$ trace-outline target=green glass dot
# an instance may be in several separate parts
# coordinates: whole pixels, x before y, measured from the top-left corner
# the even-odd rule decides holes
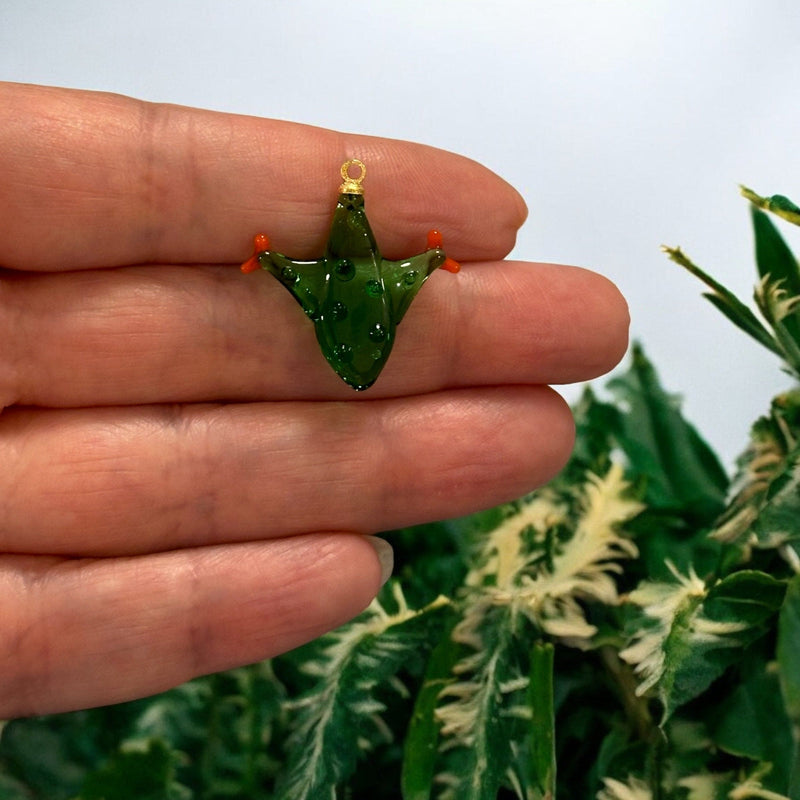
[[[352,261],[346,258],[341,258],[336,261],[334,268],[334,273],[338,279],[345,282],[351,280],[355,274],[355,267]]]
[[[367,294],[371,297],[375,298],[381,296],[383,292],[383,287],[380,281],[376,280],[368,280],[365,285],[365,290]]]
[[[348,363],[353,359],[353,349],[349,344],[341,343],[334,346],[334,356],[341,362]]]
[[[281,279],[284,283],[291,284],[295,283],[298,278],[296,271],[290,266],[285,266],[281,271]]]
[[[308,317],[315,321],[320,318],[320,313],[319,302],[315,295],[310,291],[306,289],[301,298],[303,309]]]
[[[336,321],[343,321],[348,315],[348,308],[344,303],[337,301],[331,306],[330,313],[331,318]]]
[[[387,334],[386,328],[381,323],[377,323],[369,329],[368,336],[371,341],[378,343],[385,341]]]
[[[417,279],[418,275],[417,270],[412,270],[407,272],[403,278],[403,282],[407,287],[413,286]]]

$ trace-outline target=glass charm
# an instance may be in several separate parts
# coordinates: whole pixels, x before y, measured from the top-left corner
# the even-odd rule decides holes
[[[428,232],[426,252],[398,261],[382,258],[365,213],[362,183],[366,174],[366,166],[354,158],[341,166],[342,183],[324,256],[312,261],[298,261],[270,250],[268,236],[259,233],[254,239],[254,255],[240,267],[245,274],[261,268],[272,274],[293,296],[313,323],[322,353],[339,376],[355,390],[365,390],[374,383],[384,366],[392,349],[396,329],[425,280],[438,267],[457,273],[459,264],[445,255],[440,232],[433,230]]]

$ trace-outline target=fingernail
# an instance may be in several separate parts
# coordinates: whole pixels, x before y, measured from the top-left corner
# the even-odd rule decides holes
[[[381,586],[383,586],[392,574],[394,559],[393,548],[386,540],[370,535],[364,537],[374,548],[378,557],[381,569]]]

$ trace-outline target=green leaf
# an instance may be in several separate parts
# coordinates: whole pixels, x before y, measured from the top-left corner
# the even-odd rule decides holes
[[[744,186],[740,186],[740,190],[741,194],[757,207],[762,208],[771,212],[796,225],[800,225],[800,208],[788,198],[782,195],[773,195],[769,197],[763,197],[757,194],[750,189]]]
[[[770,764],[772,768],[763,781],[766,788],[783,793],[787,792],[794,746],[791,725],[782,699],[777,676],[762,661],[745,668],[745,678],[734,690],[721,706],[711,734],[716,746],[731,754]]]
[[[86,777],[80,796],[80,800],[147,800],[179,800],[190,796],[187,790],[177,785],[174,780],[175,755],[164,742],[155,739],[146,744],[146,749],[126,749],[116,752],[109,763]]]
[[[695,264],[678,248],[673,248],[662,246],[662,250],[675,262],[697,277],[713,290],[703,295],[738,327],[768,349],[780,356],[784,354],[772,336],[747,305],[740,300],[730,291]]]
[[[526,796],[532,800],[549,800],[555,797],[556,775],[554,690],[553,682],[554,645],[536,642],[531,653],[531,667],[528,688],[528,701],[532,714],[532,723],[530,727],[529,739],[531,756],[530,761],[530,772],[526,775],[528,790]]]
[[[582,481],[586,473],[603,474],[608,468],[612,452],[623,426],[621,410],[612,404],[599,400],[591,387],[586,386],[578,403],[572,408],[576,427],[576,439],[570,463],[556,480],[559,484],[563,482],[569,484]]]
[[[759,274],[762,278],[769,277],[772,281],[781,282],[791,296],[800,296],[800,271],[795,257],[778,230],[768,215],[753,206],[751,210],[755,241],[755,249],[756,261]]]
[[[794,727],[794,749],[793,764],[788,795],[793,800],[800,800],[800,573],[789,581],[785,598],[780,612],[778,624],[777,656],[780,686],[786,709]]]
[[[773,401],[769,414],[756,421],[752,427],[749,446],[738,462],[738,472],[735,482],[736,492],[724,514],[717,522],[712,535],[716,540],[745,547],[755,546],[762,549],[776,548],[799,537],[800,531],[797,522],[800,511],[800,448],[796,442],[797,432],[800,425],[800,392],[793,391],[778,396]]]
[[[522,644],[515,630],[516,616],[508,607],[485,605],[481,596],[477,601],[481,606],[478,624],[471,623],[473,612],[466,613],[464,630],[454,629],[454,640],[472,644],[471,652],[456,664],[453,671],[458,680],[445,687],[441,693],[437,717],[441,724],[441,750],[446,764],[436,777],[437,781],[448,788],[438,796],[443,800],[495,800],[508,775],[512,762],[514,749],[523,746],[531,719],[531,712],[526,693],[529,679],[528,669],[524,667]]]
[[[4,725],[0,739],[0,765],[5,774],[30,788],[30,797],[46,797],[53,800],[65,800],[76,795],[86,774],[95,758],[101,757],[90,738],[93,732],[96,736],[97,723],[91,713],[79,713],[46,718],[12,720]],[[80,741],[80,728],[77,722],[82,722],[88,729],[87,741]]]
[[[784,280],[774,280],[768,275],[762,279],[755,292],[755,299],[761,313],[771,326],[787,367],[796,376],[800,375],[800,338],[798,320],[798,305],[800,305],[800,296],[787,291]]]
[[[777,655],[781,688],[788,712],[795,724],[800,726],[800,575],[795,575],[789,583],[779,617],[778,630]]]
[[[786,592],[786,583],[760,571],[744,570],[732,574],[714,584],[708,592],[703,605],[703,611],[706,618],[723,625],[729,624],[742,626],[742,633],[735,635],[741,646],[745,646],[765,633],[767,629],[765,624],[781,606]]]
[[[783,470],[770,484],[760,513],[753,525],[753,531],[760,545],[774,547],[800,538],[800,530],[798,524],[800,517],[800,449],[797,449],[787,457]]]
[[[749,309],[745,305],[740,309],[734,309],[729,300],[711,293],[702,293],[704,297],[739,328],[747,333],[759,343],[777,355],[783,357],[783,351],[776,339]],[[747,315],[742,314],[742,309],[747,310]]]
[[[440,693],[445,686],[453,682],[452,669],[463,649],[447,635],[439,643],[434,649],[428,663],[422,686],[417,696],[404,746],[401,783],[403,800],[429,800],[432,790],[439,739],[439,723],[435,718],[435,711]]]
[[[619,654],[622,659],[633,665],[640,680],[638,695],[654,689],[663,706],[662,726],[679,707],[699,696],[730,666],[741,659],[741,648],[746,647],[768,631],[770,619],[780,607],[785,593],[785,583],[763,572],[741,571],[722,579],[708,590],[692,571],[687,577],[676,575],[678,582],[671,584],[647,582],[630,594],[630,601],[641,607],[643,612],[629,646]]]
[[[448,601],[442,597],[420,610],[409,609],[396,580],[388,585],[398,607],[396,613],[388,613],[377,600],[358,618],[324,638],[318,647],[321,651],[317,657],[304,662],[302,670],[316,679],[310,691],[293,701],[293,730],[287,744],[289,761],[277,791],[282,800],[310,800],[335,799],[338,787],[352,775],[358,760],[378,742],[390,739],[392,733],[380,715],[386,708],[376,695],[377,687],[390,682],[399,670],[422,657],[435,631],[431,627],[437,611],[447,607]]]
[[[0,796],[5,800],[31,800],[33,796],[27,786],[22,782],[0,771]]]
[[[766,285],[773,287],[772,291],[765,291],[765,296],[759,306],[766,319],[771,323],[786,360],[796,374],[800,374],[800,318],[797,311],[797,304],[800,297],[800,271],[797,260],[769,216],[754,205],[751,209],[755,241],[755,254],[759,274],[762,278],[762,288]]]
[[[632,369],[609,383],[609,388],[628,408],[622,419],[624,428],[620,443],[630,460],[632,473],[647,476],[646,500],[650,506],[660,509],[678,509],[710,520],[723,511],[728,479],[715,454],[680,413],[678,402],[661,387],[655,370],[640,346],[634,345]]]

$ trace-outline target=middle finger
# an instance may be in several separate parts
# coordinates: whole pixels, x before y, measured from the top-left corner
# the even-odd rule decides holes
[[[318,348],[312,324],[289,294],[273,277],[261,272],[246,277],[233,267],[144,266],[53,274],[2,273],[0,277],[0,335],[5,343],[0,358],[0,405],[19,404],[45,406],[129,405],[171,402],[359,398],[330,370]],[[434,391],[451,386],[556,383],[591,379],[613,367],[627,344],[627,309],[615,286],[600,276],[580,268],[516,262],[468,264],[457,276],[437,271],[420,293],[399,328],[394,351],[381,378],[366,396],[370,398]]]

